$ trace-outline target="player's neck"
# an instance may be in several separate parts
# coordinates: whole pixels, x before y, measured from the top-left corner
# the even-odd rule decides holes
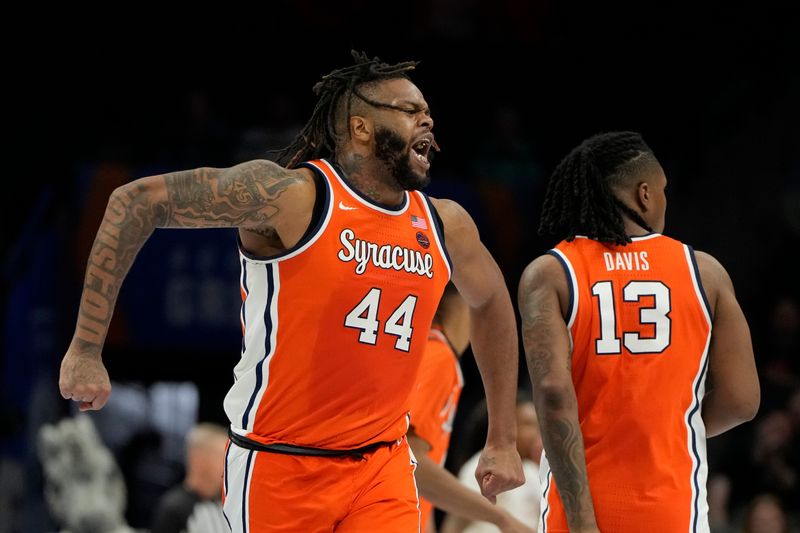
[[[636,237],[650,234],[652,231],[643,227],[629,218],[625,217],[624,220],[624,224],[625,234],[630,237]]]
[[[351,152],[347,152],[336,156],[336,161],[343,170],[348,181],[360,192],[376,202],[386,205],[393,206],[400,205],[404,199],[404,191],[397,185],[396,181],[383,162],[372,156],[366,156]]]

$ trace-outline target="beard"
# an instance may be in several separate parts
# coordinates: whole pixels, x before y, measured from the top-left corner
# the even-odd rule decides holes
[[[386,165],[398,185],[404,190],[421,190],[430,183],[430,177],[428,172],[422,173],[417,172],[411,167],[409,149],[406,142],[395,132],[387,128],[377,127],[375,137],[376,144],[375,153],[376,157]]]

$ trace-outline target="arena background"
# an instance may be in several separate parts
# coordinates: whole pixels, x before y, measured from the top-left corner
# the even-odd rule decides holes
[[[42,499],[42,476],[33,440],[40,425],[71,414],[71,406],[57,395],[57,368],[72,333],[87,254],[111,189],[139,176],[199,166],[227,166],[283,146],[307,119],[315,102],[311,87],[325,72],[350,63],[351,47],[388,61],[421,60],[413,78],[430,104],[441,149],[433,166],[430,195],[454,198],[471,212],[488,247],[501,265],[514,299],[521,268],[554,243],[535,234],[546,177],[571,147],[595,132],[624,129],[640,131],[664,165],[669,179],[667,233],[717,257],[729,271],[752,330],[763,390],[762,409],[755,421],[710,442],[711,475],[731,482],[728,510],[735,525],[757,493],[776,492],[790,513],[800,511],[800,287],[796,257],[800,234],[800,20],[791,8],[767,3],[651,5],[536,1],[433,0],[398,3],[273,2],[258,8],[214,10],[192,6],[175,15],[162,8],[123,7],[87,14],[72,6],[18,14],[7,21],[21,30],[20,38],[4,37],[6,139],[2,226],[4,322],[0,419],[2,439],[0,532],[56,530]],[[145,247],[124,285],[104,356],[121,405],[93,416],[124,471],[129,490],[128,517],[132,526],[146,527],[155,496],[180,478],[181,433],[193,420],[225,421],[221,406],[239,350],[237,265],[233,231],[159,231]],[[462,360],[466,383],[447,466],[454,469],[479,446],[470,415],[484,393],[471,355]],[[519,383],[530,385],[522,356]]]

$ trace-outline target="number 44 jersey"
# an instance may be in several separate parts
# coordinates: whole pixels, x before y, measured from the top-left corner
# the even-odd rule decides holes
[[[692,248],[658,233],[635,238],[627,246],[612,246],[582,237],[562,242],[551,252],[561,263],[567,276],[570,298],[566,319],[572,342],[572,377],[577,395],[579,417],[585,448],[589,483],[600,529],[604,531],[647,531],[652,532],[707,531],[705,427],[700,416],[711,331],[710,310],[702,288]],[[567,531],[563,508],[546,461],[541,469],[544,494],[542,523],[545,531]]]
[[[281,255],[268,258],[253,257],[240,246],[243,342],[241,359],[234,370],[235,382],[223,402],[234,432],[264,444],[277,443],[338,450],[359,448],[373,443],[401,439],[408,427],[409,396],[414,384],[431,323],[451,270],[439,218],[428,198],[419,191],[406,192],[399,207],[381,206],[356,191],[338,169],[324,159],[305,163],[319,178],[317,203],[321,210],[307,233],[296,246]]]

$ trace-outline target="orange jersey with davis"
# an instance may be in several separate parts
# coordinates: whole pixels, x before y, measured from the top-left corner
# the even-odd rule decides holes
[[[234,369],[235,382],[223,403],[234,432],[265,444],[280,443],[328,449],[353,449],[377,442],[398,440],[408,429],[409,399],[435,311],[451,272],[439,220],[428,198],[419,191],[405,192],[402,204],[395,209],[376,204],[349,185],[339,170],[323,159],[304,163],[321,177],[325,191],[322,212],[317,225],[294,248],[277,257],[255,258],[240,248],[243,340],[241,360]]]
[[[463,387],[463,378],[457,357],[444,334],[436,328],[432,327],[419,371],[417,382],[411,397],[411,425],[417,435],[428,443],[431,447],[426,455],[437,465],[444,466],[459,398]],[[420,501],[421,521],[421,531],[425,533],[432,510],[432,504],[421,497]]]
[[[692,248],[658,233],[635,238],[627,246],[609,246],[580,236],[571,242],[562,241],[551,253],[563,264],[571,294],[567,320],[573,346],[572,377],[577,394],[579,420],[584,441],[589,483],[600,530],[619,532],[647,531],[651,533],[684,531],[697,532],[708,531],[706,492],[707,468],[704,425],[701,416],[711,329],[711,314],[701,283]],[[555,482],[545,460],[542,465],[544,496],[542,522],[544,532],[569,531]]]

